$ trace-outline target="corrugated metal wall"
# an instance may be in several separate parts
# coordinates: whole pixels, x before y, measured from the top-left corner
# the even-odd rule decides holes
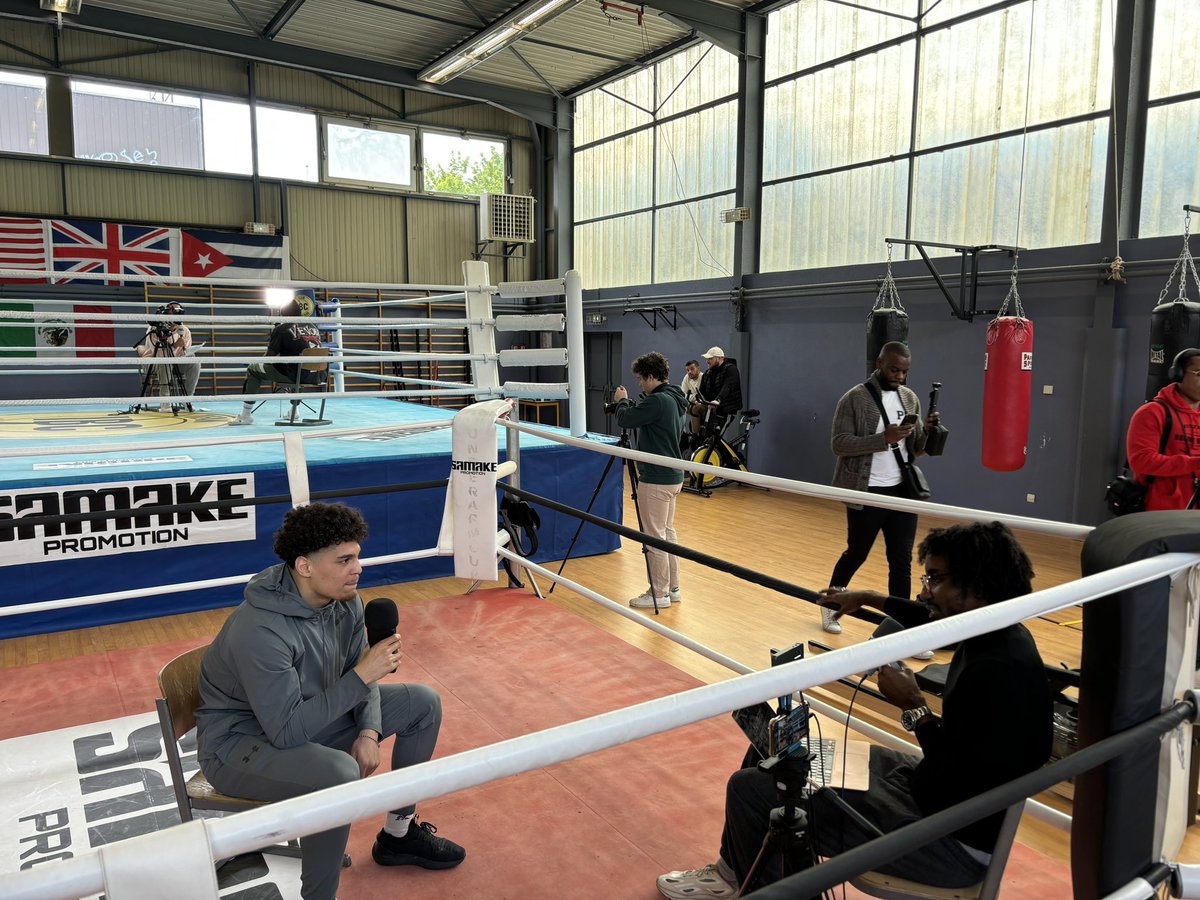
[[[283,221],[280,183],[262,181],[258,217],[290,230],[294,277],[338,280],[459,284],[462,262],[475,252],[477,205],[472,202],[376,191],[287,184],[287,223]],[[0,213],[111,219],[153,224],[178,224],[236,229],[255,217],[252,181],[248,178],[6,156],[0,158]],[[511,193],[531,193],[534,185],[534,157],[528,121],[484,104],[467,104],[451,98],[407,92],[399,88],[348,79],[333,79],[284,67],[259,64],[255,69],[259,101],[334,114],[393,120],[402,113],[411,124],[498,135],[511,138]],[[249,80],[245,61],[183,49],[145,53],[150,44],[66,29],[56,38],[51,28],[6,20],[5,43],[0,43],[0,65],[39,72],[34,55],[63,60],[62,73],[154,86],[167,86],[209,95],[247,97]],[[508,262],[506,278],[534,278],[528,260]],[[493,270],[499,274],[506,268],[493,258]]]

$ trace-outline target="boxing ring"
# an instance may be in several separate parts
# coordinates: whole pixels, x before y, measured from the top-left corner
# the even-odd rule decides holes
[[[4,877],[6,896],[17,898],[77,897],[104,890],[113,900],[171,895],[183,900],[213,896],[204,879],[180,874],[206,872],[219,859],[665,732],[765,700],[828,683],[921,651],[1080,604],[1086,609],[1080,706],[1083,749],[1036,772],[872,842],[755,894],[762,897],[809,896],[929,839],[1012,804],[1067,777],[1078,776],[1072,856],[1077,896],[1142,896],[1173,875],[1185,891],[1196,877],[1188,867],[1162,865],[1177,853],[1182,837],[1191,745],[1189,724],[1196,719],[1195,668],[1200,538],[1195,513],[1147,513],[1116,520],[1097,529],[878,496],[724,469],[718,473],[731,480],[811,497],[861,502],[966,521],[1002,521],[1015,528],[1084,540],[1084,577],[1073,582],[808,659],[757,672],[738,662],[512,550],[507,531],[496,529],[497,490],[542,503],[532,481],[520,478],[529,458],[521,443],[536,438],[602,456],[658,462],[650,455],[512,420],[512,399],[492,399],[474,404],[453,418],[448,484],[440,524],[409,558],[453,557],[456,576],[481,580],[495,579],[498,560],[507,559],[738,673],[739,677],[449,756],[395,772],[216,820],[199,820]],[[918,753],[919,748],[810,698],[812,707],[886,745]],[[291,502],[305,502],[316,495],[307,489],[308,461],[293,457],[288,464]],[[1070,817],[1031,803],[1030,812],[1060,827],[1070,827]],[[720,568],[761,584],[778,580],[726,561]],[[87,597],[56,601],[60,610],[107,603],[111,598]],[[777,583],[786,594],[814,602],[822,595],[804,587]],[[670,463],[688,472],[718,474],[715,468],[681,461]],[[688,548],[664,545],[683,557],[709,562],[712,558]],[[372,568],[396,561],[387,555],[363,561]],[[146,860],[171,858],[171,867],[148,865]]]

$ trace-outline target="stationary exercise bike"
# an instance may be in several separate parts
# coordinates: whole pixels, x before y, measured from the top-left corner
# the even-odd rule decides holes
[[[738,417],[742,431],[734,438],[728,440],[725,436],[734,417],[727,417],[719,424],[720,415],[715,407],[707,406],[697,442],[689,457],[692,462],[742,471],[748,471],[748,444],[750,433],[760,422],[760,410],[750,409],[741,411]],[[712,489],[729,484],[730,480],[716,474],[689,474],[684,490],[709,496]]]

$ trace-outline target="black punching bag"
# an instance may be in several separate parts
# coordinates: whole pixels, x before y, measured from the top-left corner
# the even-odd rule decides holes
[[[875,371],[877,358],[882,347],[887,343],[893,341],[907,343],[909,319],[907,312],[900,308],[881,307],[872,310],[867,322],[867,377]],[[1196,345],[1200,345],[1198,340]]]
[[[1170,372],[1172,363],[1179,351],[1200,345],[1200,303],[1183,300],[1157,304],[1151,314],[1149,363],[1145,399],[1150,402],[1161,388],[1171,381]]]

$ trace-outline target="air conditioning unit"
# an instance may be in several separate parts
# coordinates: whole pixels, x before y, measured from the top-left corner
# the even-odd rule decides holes
[[[529,196],[504,194],[489,194],[485,193],[480,195],[479,217],[479,241],[496,241],[531,244],[535,242],[534,215],[534,198]]]

